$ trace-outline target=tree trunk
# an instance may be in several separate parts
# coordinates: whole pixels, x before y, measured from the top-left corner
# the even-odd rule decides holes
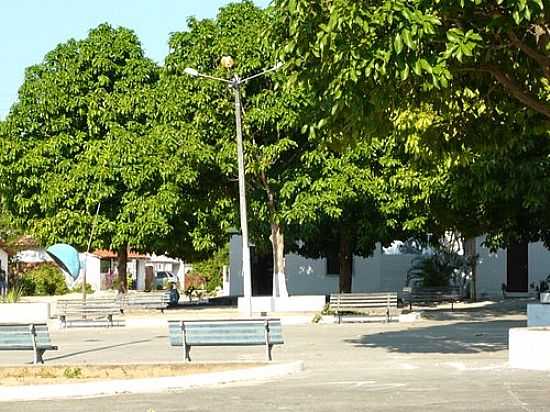
[[[284,256],[284,235],[282,225],[277,223],[271,223],[271,238],[273,254],[273,297],[288,297],[288,293],[286,285],[285,270],[284,263],[285,265]]]
[[[468,262],[470,263],[471,271],[470,293],[470,297],[473,302],[477,301],[477,264],[476,241],[476,237],[464,239],[464,253],[468,258]]]
[[[128,288],[127,281],[127,272],[128,250],[128,246],[125,242],[118,250],[118,269],[119,289],[119,293],[127,293]]]
[[[339,293],[351,293],[352,289],[352,256],[349,239],[344,235],[341,234],[339,244],[338,260],[339,262]]]

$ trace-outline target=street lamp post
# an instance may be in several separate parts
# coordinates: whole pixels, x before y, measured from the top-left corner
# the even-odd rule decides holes
[[[252,317],[252,290],[250,256],[250,250],[248,232],[245,181],[244,158],[242,131],[242,111],[240,89],[241,91],[241,85],[252,79],[262,76],[269,72],[274,71],[280,68],[282,64],[278,63],[273,67],[246,78],[242,79],[235,73],[230,80],[202,74],[195,69],[188,67],[183,71],[190,76],[220,81],[227,83],[234,93],[236,129],[236,136],[238,164],[239,200],[240,212],[240,221],[242,241],[242,269],[243,277],[244,297],[246,308],[246,313],[248,317]],[[228,69],[233,66],[233,59],[227,55],[222,58],[222,65]]]

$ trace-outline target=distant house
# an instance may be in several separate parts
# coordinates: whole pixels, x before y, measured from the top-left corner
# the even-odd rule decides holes
[[[177,258],[173,258],[165,255],[160,255],[152,254],[148,263],[147,262],[147,266],[152,266],[154,273],[161,271],[165,271],[170,272],[177,276],[182,285],[184,284],[184,280],[185,276],[188,272],[192,270],[192,265],[183,261],[183,260]]]
[[[117,277],[117,268],[118,256],[115,251],[103,249],[98,249],[88,254],[84,253],[80,253],[80,259],[82,263],[81,274],[86,269],[86,282],[90,284],[94,290],[103,290],[112,288],[114,282]],[[145,290],[145,267],[151,258],[147,255],[129,251],[128,255],[127,272],[134,281],[134,288],[138,290]]]

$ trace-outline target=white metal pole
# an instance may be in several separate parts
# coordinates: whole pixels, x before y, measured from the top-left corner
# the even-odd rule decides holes
[[[237,144],[238,166],[239,197],[241,233],[242,239],[242,269],[243,275],[244,297],[246,309],[246,316],[252,317],[252,288],[251,277],[250,254],[248,232],[245,182],[244,159],[242,132],[241,106],[240,93],[240,79],[236,74],[230,84],[234,91],[235,99],[236,132]]]

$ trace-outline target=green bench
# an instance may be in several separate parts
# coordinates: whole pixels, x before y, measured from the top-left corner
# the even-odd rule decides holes
[[[260,345],[265,346],[266,357],[270,362],[272,358],[271,352],[273,345],[284,344],[280,319],[248,319],[246,320],[195,320],[187,321],[183,320],[169,321],[169,330],[170,342],[172,346],[183,346],[186,361],[190,361],[190,350],[192,346],[237,346]]]
[[[371,315],[382,312],[385,317],[386,322],[390,322],[392,315],[397,314],[397,293],[387,292],[381,293],[348,293],[330,294],[329,307],[337,316],[339,325],[341,323],[343,315],[349,313],[355,314],[360,313]]]
[[[454,311],[454,303],[458,302],[462,299],[462,295],[458,287],[448,286],[450,287],[428,287],[406,288],[403,289],[403,301],[409,303],[409,309],[412,311],[413,304],[425,304],[429,305],[441,303],[451,303],[451,311]]]
[[[114,299],[87,299],[85,303],[80,299],[62,299],[57,301],[56,306],[56,313],[61,323],[61,327],[65,328],[71,325],[86,326],[106,326],[111,327],[115,325],[113,317],[122,313],[121,304]],[[120,320],[117,324],[121,324]]]
[[[0,350],[32,350],[34,353],[33,364],[44,363],[43,355],[46,350],[56,350],[59,348],[51,344],[47,324],[40,324],[0,324]]]
[[[164,292],[135,293],[132,293],[119,296],[118,300],[123,310],[155,309],[160,310],[162,314],[170,303],[170,294],[169,290]]]

